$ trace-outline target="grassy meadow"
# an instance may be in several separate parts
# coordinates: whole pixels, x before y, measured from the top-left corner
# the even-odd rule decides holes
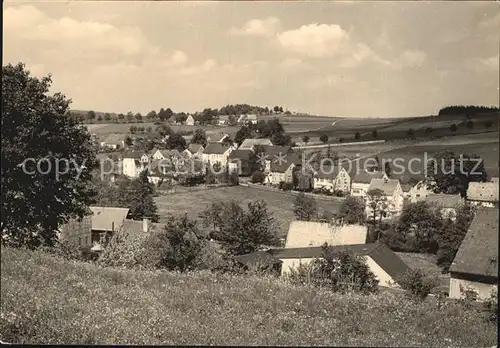
[[[236,186],[178,194],[169,194],[157,197],[155,199],[161,217],[171,214],[177,215],[187,213],[190,218],[197,218],[199,213],[210,207],[211,204],[217,200],[227,201],[232,200],[236,200],[243,208],[251,201],[264,200],[267,204],[270,212],[272,212],[278,223],[280,228],[280,237],[285,237],[291,221],[295,220],[293,209],[294,196],[285,192],[275,192],[262,190],[249,187],[239,186]],[[325,210],[336,212],[340,207],[341,201],[335,201],[317,200],[318,208],[319,213]]]
[[[366,296],[355,294],[335,294],[324,290],[289,285],[282,280],[268,277],[219,275],[206,273],[177,274],[164,271],[139,271],[98,268],[94,265],[68,261],[42,253],[2,248],[0,339],[5,342],[31,344],[84,344],[213,345],[293,345],[455,347],[490,347],[496,343],[497,333],[496,325],[485,320],[485,314],[450,301],[439,310],[433,300],[417,303],[409,300],[400,292],[387,292]]]

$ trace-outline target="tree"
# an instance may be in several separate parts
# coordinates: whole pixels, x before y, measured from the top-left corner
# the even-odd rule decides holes
[[[372,132],[372,136],[373,138],[377,138],[378,134],[377,130],[373,130]]]
[[[214,201],[210,207],[199,214],[199,217],[202,221],[203,226],[206,227],[213,226],[213,232],[215,233],[221,225],[222,221],[222,213],[225,207],[223,201]]]
[[[185,139],[181,135],[177,133],[172,133],[166,141],[166,148],[169,149],[176,149],[181,152],[185,150],[187,146]]]
[[[91,110],[87,112],[87,119],[91,121],[95,119],[96,117],[96,115],[94,111],[92,110]]]
[[[146,130],[148,133],[152,133],[153,129],[152,126],[148,126]]]
[[[433,128],[432,127],[428,127],[425,129],[425,132],[428,136],[431,132],[432,134]]]
[[[229,115],[228,117],[227,124],[230,126],[235,126],[237,123],[237,119],[235,115]]]
[[[142,115],[140,113],[136,113],[134,116],[135,117],[137,121],[141,121],[142,119]]]
[[[159,249],[164,251],[159,265],[171,270],[176,270],[183,272],[196,268],[196,261],[198,256],[202,250],[205,242],[198,229],[195,220],[191,220],[186,215],[179,217],[170,216],[167,220],[163,231],[157,237],[162,247]]]
[[[304,135],[302,138],[303,142],[307,145],[307,142],[308,144],[310,138],[308,137],[310,136]]]
[[[277,236],[277,224],[275,219],[272,214],[268,211],[267,204],[263,201],[257,201],[248,203],[246,211],[242,208],[234,200],[224,204],[217,232],[215,232],[215,239],[221,242],[223,245],[231,254],[238,255],[250,253],[258,250],[261,245],[276,245],[278,241]]]
[[[235,141],[238,145],[239,146],[242,144],[245,139],[252,138],[252,133],[249,126],[245,125],[241,127],[236,134],[235,139]]]
[[[258,170],[252,173],[251,182],[253,183],[257,183],[261,184],[264,183],[266,176],[262,171]]]
[[[452,124],[449,129],[451,130],[449,131],[456,132],[458,128],[456,124]]]
[[[134,114],[132,112],[128,112],[126,116],[127,121],[131,122],[134,118]]]
[[[274,106],[273,111],[276,113],[278,113],[280,109],[279,106]]]
[[[415,134],[415,130],[413,128],[409,128],[411,129],[408,129],[407,134],[410,138],[414,138]]]
[[[298,220],[306,221],[310,221],[317,217],[317,204],[314,198],[306,196],[302,191],[296,197],[294,203],[294,208],[293,210],[295,215]]]
[[[384,165],[384,171],[387,176],[387,177],[391,177],[392,171],[392,167],[390,162],[385,162]]]
[[[359,140],[361,137],[361,136],[360,132],[356,132],[354,138],[355,140]]]
[[[97,121],[102,121],[103,119],[101,115],[100,115],[97,117]]]
[[[387,199],[383,191],[379,189],[374,189],[367,192],[367,202],[366,207],[368,207],[371,214],[371,221],[374,227],[377,223],[377,216],[378,218],[379,226],[382,218],[387,216],[387,210],[388,206]]]
[[[167,108],[164,112],[164,120],[168,120],[170,118],[174,115],[174,112],[169,108]]]
[[[165,136],[173,134],[174,132],[171,127],[170,127],[164,123],[159,126],[158,126],[156,130],[160,135],[160,136],[165,137]]]
[[[42,245],[53,246],[57,238],[56,230],[71,218],[84,216],[88,211],[88,206],[95,202],[96,192],[91,182],[91,172],[97,165],[95,148],[92,144],[91,136],[85,128],[81,127],[71,118],[66,116],[70,102],[62,93],[48,94],[52,81],[50,76],[39,78],[32,77],[24,64],[20,63],[14,66],[10,65],[2,67],[2,85],[1,154],[2,158],[1,185],[2,218],[1,223],[2,241],[13,246],[26,245],[33,248]],[[38,162],[40,169],[35,168]]]
[[[152,120],[157,118],[157,114],[155,110],[153,110],[149,112],[146,116],[147,119]]]
[[[140,174],[138,178],[134,180],[124,181],[119,187],[119,205],[122,207],[126,207],[130,209],[128,217],[131,219],[138,220],[144,218],[149,218],[154,222],[159,222],[159,217],[156,204],[153,199],[154,187],[148,180],[148,170],[144,170]]]
[[[468,120],[466,123],[466,127],[470,130],[473,129],[474,125],[474,122],[472,120]]]
[[[488,120],[483,123],[485,127],[486,128],[488,129],[492,127],[493,126],[493,122],[492,120]]]
[[[429,277],[420,269],[409,269],[397,278],[397,282],[407,293],[411,297],[419,301],[424,300],[432,291],[432,290],[438,286],[438,282],[436,278]]]
[[[328,137],[326,134],[322,134],[324,135],[321,135],[319,139],[321,139],[319,140],[326,144],[327,143],[329,138]]]
[[[347,197],[343,202],[340,208],[338,216],[341,218],[344,223],[351,224],[364,224],[366,216],[365,213],[365,205],[364,201],[355,197]]]
[[[112,119],[111,115],[109,113],[105,113],[104,116],[104,120],[109,121]]]
[[[175,115],[175,121],[178,123],[184,123],[186,120],[188,116],[186,114],[182,113]]]
[[[125,146],[129,147],[133,145],[133,140],[130,136],[126,136],[124,141],[125,145]]]
[[[206,134],[204,130],[200,128],[199,128],[197,129],[196,129],[191,140],[191,143],[196,144],[200,144],[204,146],[205,147],[207,143],[207,141]]]
[[[121,114],[118,114],[118,119],[123,120],[125,119],[125,115],[123,113],[119,113]]]

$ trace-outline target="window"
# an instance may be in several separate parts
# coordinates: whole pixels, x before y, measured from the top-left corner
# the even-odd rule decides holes
[[[81,238],[78,238],[78,245],[81,246]]]

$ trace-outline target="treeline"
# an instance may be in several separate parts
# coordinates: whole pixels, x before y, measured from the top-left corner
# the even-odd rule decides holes
[[[476,106],[472,105],[456,105],[452,106],[448,106],[440,109],[438,115],[440,116],[445,115],[449,115],[464,114],[469,115],[487,113],[492,113],[499,112],[499,108],[497,107]]]
[[[291,113],[288,111],[284,111],[283,107],[279,106],[274,106],[273,108],[256,106],[252,106],[247,104],[237,104],[235,105],[227,105],[223,107],[218,110],[218,115],[237,115],[237,116],[246,114],[250,114],[265,115],[275,113]]]

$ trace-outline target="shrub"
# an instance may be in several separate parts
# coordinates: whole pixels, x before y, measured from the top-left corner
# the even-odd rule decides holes
[[[464,307],[468,309],[473,308],[478,298],[478,292],[471,288],[465,288],[461,286],[460,287],[461,298],[460,301]]]
[[[498,320],[498,290],[495,288],[492,292],[489,299],[488,300],[484,302],[484,308],[487,314],[487,318],[488,320],[496,323]]]
[[[251,181],[253,183],[260,183],[260,184],[264,183],[265,178],[265,174],[261,171],[256,171],[252,174]]]
[[[409,269],[395,281],[405,290],[409,296],[417,300],[424,300],[432,291],[438,284],[437,279],[427,276],[422,270],[418,269]]]
[[[293,183],[285,182],[284,181],[281,187],[281,189],[285,191],[289,191],[293,190]]]

